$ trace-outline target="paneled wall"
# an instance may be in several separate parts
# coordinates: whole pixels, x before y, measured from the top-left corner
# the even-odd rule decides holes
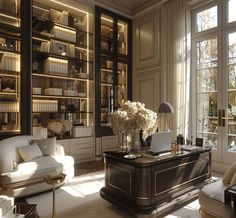
[[[133,19],[133,100],[138,101],[145,103],[146,107],[153,110],[157,112],[160,103],[161,95],[161,71],[162,73],[161,64],[161,40],[160,36],[161,30],[161,11],[159,7],[155,7],[147,11],[137,15]]]

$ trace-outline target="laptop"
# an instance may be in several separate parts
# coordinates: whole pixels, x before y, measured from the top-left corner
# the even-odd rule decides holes
[[[172,137],[173,139],[174,132],[172,131],[169,131],[165,132],[157,132],[152,135],[151,145],[149,151],[152,155],[158,155],[162,153],[169,152],[171,151]]]

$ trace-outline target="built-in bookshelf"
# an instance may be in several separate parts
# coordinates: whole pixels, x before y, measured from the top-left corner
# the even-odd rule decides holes
[[[109,11],[103,8],[96,6],[95,10],[96,16],[96,34],[97,34],[95,42],[96,48],[96,61],[95,59],[96,72],[96,137],[112,135],[113,133],[109,125],[109,115],[115,110],[121,107],[127,100],[131,100],[132,84],[132,65],[131,67],[132,59],[131,35],[132,27],[132,22],[127,18]]]
[[[21,76],[21,49],[20,45],[21,41],[20,26],[20,0],[10,0],[8,1],[0,1],[0,136],[6,135],[19,134],[21,129],[20,108],[20,100],[21,94],[20,90],[21,82],[20,84]]]
[[[33,127],[34,131],[45,130],[48,136],[57,135],[59,138],[76,137],[79,128],[88,129],[84,136],[89,136],[92,134],[94,97],[93,96],[94,81],[93,66],[93,37],[90,18],[90,14],[86,11],[82,10],[78,7],[73,7],[57,1],[50,2],[46,1],[34,1],[33,2],[32,35],[33,46],[32,83]],[[72,130],[69,129],[72,124]]]

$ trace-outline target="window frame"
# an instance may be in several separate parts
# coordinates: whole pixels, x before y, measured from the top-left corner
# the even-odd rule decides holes
[[[222,29],[222,19],[221,19],[223,15],[222,12],[222,2],[219,0],[215,0],[211,2],[200,6],[193,9],[192,8],[191,16],[191,20],[192,28],[191,32],[192,34],[192,38],[198,37],[202,36],[206,34],[208,35],[209,34],[214,33]],[[198,13],[202,12],[203,11],[211,8],[215,6],[217,6],[217,26],[213,28],[199,32],[197,32],[197,20],[196,18]]]

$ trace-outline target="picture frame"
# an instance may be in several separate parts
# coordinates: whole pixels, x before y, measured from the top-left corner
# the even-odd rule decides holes
[[[64,56],[70,56],[70,50],[69,45],[70,44],[59,41],[55,40],[51,40],[50,42],[51,48],[52,49],[50,49],[52,53]]]

